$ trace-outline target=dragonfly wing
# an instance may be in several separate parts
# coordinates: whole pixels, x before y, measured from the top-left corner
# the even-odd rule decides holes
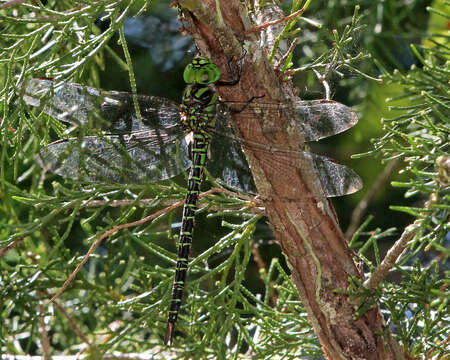
[[[326,157],[306,152],[304,152],[304,155],[312,160],[319,177],[324,193],[326,197],[336,197],[351,194],[361,189],[363,185],[361,178],[357,175],[355,171],[348,167],[337,163]]]
[[[227,186],[240,191],[252,194],[256,194],[257,192],[253,177],[244,153],[242,150],[241,143],[250,148],[255,147],[262,151],[261,145],[242,141],[235,136],[225,113],[219,113],[216,119],[216,132],[211,140],[210,153],[211,160],[207,164],[207,168],[213,177],[223,180]],[[362,188],[362,181],[358,175],[351,169],[344,165],[339,164],[326,157],[306,152],[301,152],[304,156],[312,161],[319,177],[324,193],[328,197],[334,197],[341,196],[353,193]],[[290,155],[286,155],[285,164],[290,167],[296,165],[289,156],[296,156],[290,151]],[[266,149],[269,153],[276,150]]]
[[[257,193],[252,174],[244,155],[241,149],[236,147],[236,142],[230,141],[231,146],[224,148],[212,148],[212,161],[208,163],[207,168],[213,177],[223,180],[227,186],[242,192],[253,194]],[[357,175],[355,171],[348,167],[337,163],[325,157],[310,153],[304,152],[304,155],[312,160],[323,190],[326,197],[337,197],[351,194],[361,189],[363,185],[361,178]],[[219,141],[223,144],[225,140]]]
[[[209,151],[210,159],[205,166],[209,172],[220,183],[222,181],[229,187],[238,191],[253,194],[257,193],[252,174],[239,140],[234,134],[231,128],[226,114],[220,112],[216,118],[215,132],[212,137]]]
[[[326,100],[314,100],[312,101],[300,101],[294,104],[295,117],[291,120],[296,123],[293,126],[300,127],[306,141],[316,141],[342,132],[356,125],[358,119],[354,111],[349,107],[337,102]]]
[[[139,121],[136,115],[132,93],[101,90],[73,83],[57,83],[51,80],[31,79],[24,84],[22,97],[27,104],[40,108],[44,112],[53,117],[76,126],[87,126],[91,129],[103,130],[111,134],[120,134],[145,131],[165,130],[168,135],[173,131],[173,136],[181,136],[182,131],[178,125],[180,116],[178,104],[170,100],[158,97],[142,95],[136,95],[137,101],[143,121]]]
[[[184,139],[168,142],[161,138],[161,133],[157,136],[147,133],[143,133],[126,136],[108,136],[100,137],[90,136],[57,141],[40,150],[37,160],[41,167],[66,178],[89,182],[112,183],[143,184],[150,182],[155,182],[171,178],[184,171],[191,165],[188,145]],[[164,141],[164,147],[160,142]]]

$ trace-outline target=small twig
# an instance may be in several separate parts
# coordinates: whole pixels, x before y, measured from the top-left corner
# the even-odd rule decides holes
[[[88,260],[90,256],[100,244],[104,239],[114,234],[118,231],[127,228],[138,226],[143,224],[155,218],[184,204],[184,199],[183,201],[179,201],[172,205],[144,218],[134,222],[123,224],[115,226],[108,231],[100,235],[97,240],[93,243],[86,254],[78,265],[62,286],[54,296],[49,301],[54,302],[64,291],[73,280],[84,265]]]
[[[326,100],[330,100],[330,88],[328,83],[326,80],[317,70],[313,69],[313,71],[318,79],[320,83],[322,83],[324,87],[325,91],[325,98]]]
[[[26,235],[22,235],[24,236],[21,236],[16,239],[11,243],[5,247],[0,250],[0,258],[2,258],[6,253],[7,252],[13,248],[19,243],[26,237]]]
[[[111,236],[120,230],[141,225],[158,217],[185,204],[184,200],[175,203],[146,217],[134,222],[114,226],[113,228],[99,236],[97,240],[92,244],[88,251],[79,264],[57,292],[49,301],[54,302],[70,284],[95,250],[105,238]],[[226,189],[218,188],[211,188],[211,189],[199,195],[199,199],[210,195],[214,193],[224,193],[231,196],[235,196],[251,202],[256,203],[256,200],[252,197],[234,192]]]
[[[14,7],[12,6],[20,5],[28,0],[12,0],[0,5],[0,10],[5,9],[9,7]]]
[[[294,51],[296,46],[298,42],[298,38],[294,38],[288,50],[276,64],[275,66],[275,70],[278,70],[285,61],[290,54]]]
[[[450,342],[450,336],[447,336],[447,338],[437,343],[438,344],[434,347],[442,347]],[[432,354],[436,349],[434,348],[430,348],[432,349],[428,350],[425,356],[425,359],[431,359]]]
[[[50,345],[49,336],[45,326],[44,316],[45,312],[44,306],[40,303],[38,304],[39,314],[40,312],[39,321],[41,329],[42,344],[42,348],[43,358],[46,360],[50,359]],[[38,290],[37,294],[39,298],[40,298],[43,293],[39,291]]]
[[[353,211],[350,224],[345,233],[345,238],[349,239],[357,229],[360,224],[361,219],[365,212],[368,206],[371,199],[377,194],[379,190],[388,179],[390,175],[394,169],[398,164],[400,160],[397,159],[388,163],[381,174],[377,178],[370,189],[369,189]]]
[[[377,266],[377,267],[371,275],[363,284],[367,289],[375,289],[378,285],[386,276],[395,264],[407,247],[410,241],[413,239],[417,232],[417,230],[408,231],[406,229],[401,236],[389,250],[380,265]],[[418,220],[411,226],[418,226]]]
[[[260,273],[264,272],[265,274],[266,270],[266,265],[263,260],[260,253],[258,246],[254,241],[252,237],[252,242],[251,251],[255,262],[257,266]],[[277,303],[277,296],[273,290],[269,292],[269,297],[272,304],[274,307]]]
[[[67,312],[63,306],[56,301],[53,302],[57,308],[69,322],[71,325],[74,331],[84,342],[90,346],[91,344],[89,340],[87,338],[81,331],[78,326],[73,319]],[[29,256],[34,265],[38,265],[38,262],[36,258],[35,254],[31,253]],[[45,295],[45,297],[49,297],[49,293],[46,289],[40,292],[40,293]]]
[[[271,26],[273,26],[292,19],[302,14],[307,9],[303,8],[293,13],[288,16],[272,21],[267,22],[263,24],[256,26],[246,31],[245,34],[246,35],[257,32],[259,32]]]

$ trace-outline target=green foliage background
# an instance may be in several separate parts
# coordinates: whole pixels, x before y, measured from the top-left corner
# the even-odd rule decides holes
[[[177,32],[176,12],[168,7],[166,1],[103,1],[88,3],[58,0],[23,4],[0,11],[1,134],[0,183],[0,249],[18,243],[0,257],[0,354],[25,354],[74,354],[81,350],[93,359],[117,351],[124,353],[153,352],[163,358],[168,356],[162,341],[170,295],[181,209],[164,213],[151,222],[116,233],[103,242],[56,304],[48,302],[74,269],[96,238],[116,225],[138,220],[184,198],[185,176],[180,176],[173,181],[143,186],[80,185],[42,172],[33,159],[41,147],[64,135],[64,129],[51,118],[25,107],[16,94],[22,79],[47,76],[106,89],[123,90],[180,99],[183,86],[181,72],[194,53],[191,42]],[[443,357],[448,324],[445,261],[448,257],[445,240],[449,227],[449,168],[438,156],[448,156],[449,123],[448,68],[448,1],[317,1],[312,1],[305,16],[323,23],[320,29],[302,20],[293,62],[295,68],[305,67],[333,47],[333,28],[340,32],[351,22],[355,5],[360,5],[365,27],[358,29],[344,50],[348,53],[369,52],[378,63],[378,67],[366,59],[358,64],[358,69],[373,76],[383,75],[384,81],[381,85],[344,67],[329,78],[334,99],[358,109],[360,122],[354,129],[317,145],[314,149],[354,168],[364,179],[365,189],[359,194],[334,201],[344,231],[353,209],[384,167],[381,158],[399,158],[403,161],[391,175],[396,189],[387,184],[378,190],[366,212],[372,215],[351,241],[370,273],[408,224],[415,224],[417,234],[406,257],[376,291],[363,294],[369,299],[380,302],[387,322],[406,353],[420,357],[427,353]],[[223,359],[243,355],[254,358],[317,359],[322,352],[289,276],[289,271],[265,221],[248,202],[217,193],[202,200],[202,210],[197,221],[189,281],[175,347],[176,357]],[[323,89],[312,71],[296,73],[294,81],[302,98],[323,98]],[[128,206],[109,207],[111,201],[129,199]],[[351,154],[369,152],[371,156],[350,160]],[[102,206],[85,206],[95,200],[106,201]],[[364,290],[357,284],[350,290],[359,295]],[[148,206],[138,205],[140,199],[152,199]],[[293,2],[283,1],[287,15]],[[389,109],[385,99],[394,99],[394,108]],[[258,254],[264,265],[254,259]]]

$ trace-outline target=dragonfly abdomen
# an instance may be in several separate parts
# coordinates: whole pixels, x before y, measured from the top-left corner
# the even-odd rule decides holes
[[[172,343],[174,327],[177,320],[179,311],[181,304],[187,273],[193,234],[195,215],[197,208],[197,201],[200,189],[204,168],[206,161],[207,148],[209,144],[208,138],[200,134],[196,134],[192,150],[193,156],[192,166],[189,175],[187,193],[183,210],[183,216],[180,233],[180,238],[178,246],[177,262],[173,287],[172,298],[170,306],[165,338],[165,344]]]

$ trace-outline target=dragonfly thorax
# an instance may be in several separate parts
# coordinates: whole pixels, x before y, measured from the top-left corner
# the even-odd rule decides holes
[[[182,124],[185,132],[191,132],[202,133],[205,135],[209,134],[210,129],[214,127],[215,123],[216,107],[218,99],[217,93],[212,85],[207,85],[195,83],[187,86],[184,93],[180,111]]]

